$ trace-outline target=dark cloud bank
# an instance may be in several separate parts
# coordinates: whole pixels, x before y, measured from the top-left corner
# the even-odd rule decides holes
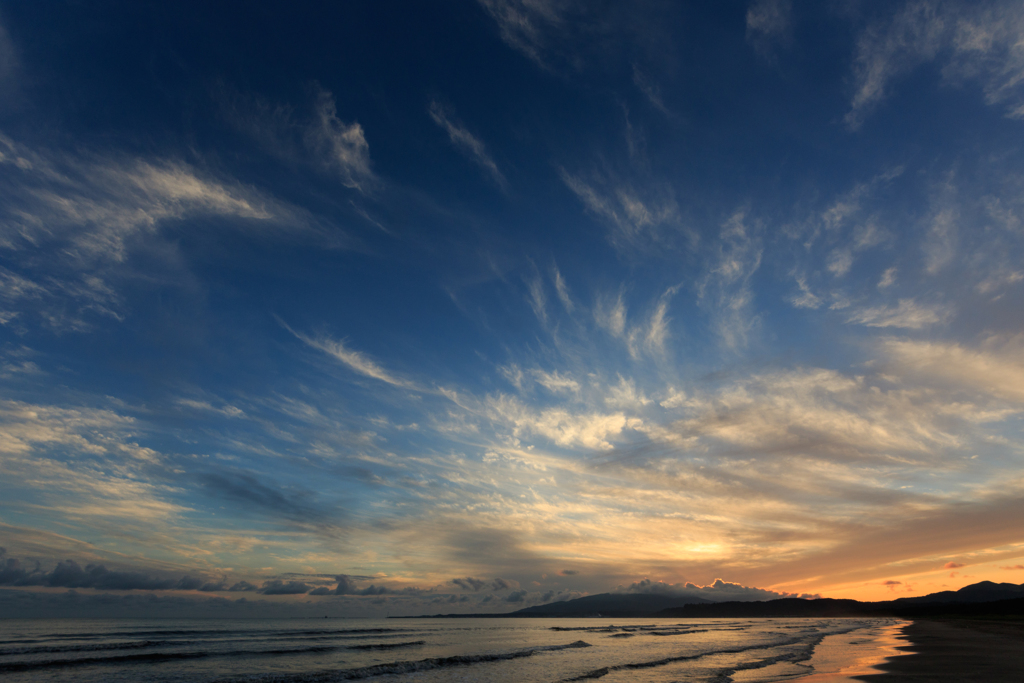
[[[530,605],[569,600],[583,596],[579,591],[528,592],[517,581],[498,577],[491,579],[459,577],[448,582],[458,593],[412,587],[394,588],[372,583],[361,587],[357,584],[372,577],[337,574],[286,574],[256,584],[245,581],[214,580],[188,575],[178,577],[160,576],[138,571],[114,571],[101,564],[81,564],[69,558],[46,571],[39,562],[28,563],[6,556],[5,549],[0,548],[0,588],[0,611],[13,616],[177,616],[302,616],[322,616],[325,609],[339,616],[371,615],[386,601],[399,600],[391,606],[412,614],[432,603],[461,604],[467,608],[506,605],[509,611]],[[784,597],[820,597],[776,592],[717,580],[706,587],[690,583],[670,584],[647,579],[617,588],[616,592],[700,597],[711,601],[744,600],[768,600]],[[193,592],[251,594],[267,596],[312,596],[312,600],[277,602],[220,596],[197,596]],[[61,593],[39,589],[71,589]],[[82,594],[78,590],[101,591]],[[561,575],[576,574],[569,569]],[[102,591],[127,591],[120,594]],[[180,591],[180,595],[162,593]]]
[[[60,561],[51,571],[44,571],[38,562],[29,569],[17,558],[7,558],[0,566],[0,586],[29,587],[40,586],[44,587],[87,588],[102,590],[181,590],[208,592],[245,592],[258,590],[256,586],[245,581],[231,583],[209,581],[187,575],[178,579],[162,578],[139,572],[126,572],[109,570],[103,565],[89,564],[83,567],[73,560]]]

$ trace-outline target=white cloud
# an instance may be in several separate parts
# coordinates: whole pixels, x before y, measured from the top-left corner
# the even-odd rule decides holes
[[[562,408],[553,408],[538,410],[531,409],[513,397],[500,395],[488,397],[486,404],[488,415],[493,421],[511,426],[514,436],[533,434],[542,436],[563,447],[580,447],[597,450],[609,450],[613,448],[611,441],[625,430],[641,428],[643,423],[639,418],[631,418],[620,412],[608,414],[596,412],[574,413]]]
[[[1022,281],[1024,281],[1024,272],[1018,271],[1001,270],[990,275],[980,282],[975,287],[976,291],[981,294],[989,294]]]
[[[888,233],[881,229],[872,221],[857,227],[845,245],[835,247],[830,253],[826,261],[826,268],[837,278],[847,275],[853,265],[855,257],[858,253],[876,246],[891,237]],[[835,228],[848,217],[848,214],[842,217],[832,216],[836,221]],[[860,207],[845,207],[852,214]]]
[[[228,216],[263,221],[276,218],[274,202],[243,186],[202,176],[197,170],[182,162],[75,158],[64,155],[36,153],[0,135],[0,162],[9,168],[5,224],[0,240],[11,248],[30,248],[63,236],[69,243],[63,250],[84,262],[126,260],[127,242],[136,234],[154,231],[161,222],[201,215]]]
[[[951,262],[955,256],[958,239],[957,216],[956,209],[947,208],[939,211],[933,218],[924,246],[926,271],[930,274],[935,274]]]
[[[359,122],[345,123],[338,117],[336,100],[330,92],[318,87],[313,98],[311,110],[307,115],[297,115],[292,107],[284,105],[273,105],[260,98],[246,95],[223,86],[217,93],[223,116],[237,129],[255,139],[264,151],[292,164],[311,164],[336,175],[343,185],[368,195],[380,182],[373,171],[365,132]]]
[[[851,189],[840,195],[823,210],[812,215],[808,221],[810,229],[804,245],[808,249],[823,231],[829,240],[835,240],[852,221],[864,208],[865,203],[875,191],[902,175],[905,169],[902,165],[883,170],[866,182],[856,183]],[[888,234],[876,225],[874,217],[870,217],[854,228],[852,238],[844,247],[856,252],[878,244],[890,238]],[[804,231],[799,231],[794,234],[799,237]]]
[[[580,386],[578,382],[566,375],[561,374],[556,371],[548,373],[538,369],[532,372],[536,382],[553,393],[562,393],[566,392],[575,394],[580,392]]]
[[[9,379],[14,376],[36,375],[40,376],[47,374],[33,361],[29,359],[37,354],[30,348],[23,346],[19,348],[10,348],[0,353],[0,378]]]
[[[884,289],[889,287],[894,284],[896,280],[897,268],[895,267],[890,267],[884,271],[878,282],[877,289]]]
[[[485,145],[464,126],[461,122],[457,121],[451,111],[434,100],[429,106],[429,114],[436,124],[444,129],[448,134],[452,144],[484,170],[498,186],[504,190],[507,186],[507,181],[497,165],[487,151]]]
[[[213,217],[233,219],[237,225],[249,227],[255,225],[307,229],[308,225],[302,214],[251,188],[230,180],[213,177],[179,160],[114,157],[80,152],[74,154],[48,150],[33,150],[0,134],[0,165],[5,181],[0,187],[0,245],[14,252],[9,267],[1,272],[0,306],[9,312],[2,317],[23,325],[34,319],[56,331],[82,331],[90,329],[93,314],[123,319],[125,302],[119,287],[120,278],[131,271],[130,258],[135,249],[147,247],[150,254],[159,253],[166,268],[180,269],[174,248],[164,242],[160,231],[169,223]]]
[[[753,0],[749,5],[746,15],[746,38],[762,56],[770,56],[773,46],[781,42],[786,42],[791,31],[792,17],[792,0]]]
[[[822,300],[811,291],[806,282],[806,278],[802,276],[796,279],[800,293],[790,297],[789,301],[794,307],[798,308],[817,309],[822,305]]]
[[[873,222],[869,222],[858,227],[854,232],[852,248],[856,251],[862,251],[881,244],[892,237],[888,233]]]
[[[760,241],[751,235],[744,211],[737,211],[722,226],[717,255],[699,288],[699,298],[705,306],[709,307],[715,328],[727,347],[736,351],[748,345],[750,336],[760,321],[754,311],[754,295],[750,285],[751,279],[760,266],[763,252]]]
[[[48,293],[46,288],[38,284],[4,268],[0,267],[0,294],[6,302],[13,302],[22,299],[27,299],[38,298]]]
[[[826,369],[798,369],[751,376],[738,381],[710,396],[689,402],[692,417],[675,424],[673,430],[683,436],[709,438],[761,453],[798,452],[810,458],[830,459],[834,456],[886,458],[897,452],[927,456],[940,449],[957,445],[959,441],[937,421],[936,396],[901,391],[881,392],[871,388],[862,377],[851,377]]]
[[[642,391],[638,390],[634,381],[620,376],[618,385],[609,386],[604,399],[605,404],[612,408],[633,411],[639,410],[652,402]]]
[[[0,317],[0,324],[10,324],[19,329],[24,329],[24,324],[31,318],[38,318],[45,326],[56,332],[87,331],[93,326],[86,319],[92,314],[110,317],[122,321],[122,298],[102,279],[88,273],[64,280],[47,276],[45,286],[0,267],[0,302],[7,308]]]
[[[980,3],[964,16],[958,18],[952,40],[954,55],[945,72],[952,78],[976,78],[982,81],[987,104],[993,105],[1008,103],[1008,116],[1021,119],[1021,86],[1024,79],[1024,9],[1017,2],[997,2],[992,3]]]
[[[515,364],[511,364],[506,366],[501,366],[498,368],[499,372],[507,381],[521,391],[523,387],[523,382],[525,375],[521,368]]]
[[[893,327],[909,329],[921,329],[928,326],[944,322],[951,316],[952,312],[948,307],[937,305],[928,306],[919,304],[912,299],[900,299],[897,307],[885,306],[862,308],[854,311],[847,321],[873,327]]]
[[[1004,229],[1012,232],[1020,230],[1022,225],[1022,220],[1015,209],[1018,202],[1011,200],[1009,207],[1004,198],[989,195],[982,198],[982,204],[985,208],[985,212]]]
[[[845,122],[852,128],[858,128],[869,111],[886,96],[890,81],[912,69],[923,62],[933,59],[939,51],[947,28],[945,18],[940,14],[937,3],[932,2],[910,1],[886,23],[874,24],[865,29],[858,41],[855,63],[855,76],[857,88],[851,103],[851,108],[845,117]]]
[[[607,298],[599,298],[595,304],[594,315],[596,323],[615,337],[623,337],[626,326],[626,307],[621,292],[614,300]]]
[[[214,406],[208,402],[191,399],[185,399],[183,398],[176,401],[177,404],[192,409],[205,412],[209,412],[231,418],[238,418],[246,416],[244,411],[230,404],[226,404],[221,407]]]
[[[665,346],[669,336],[669,324],[670,320],[667,315],[670,298],[678,291],[678,287],[672,287],[663,294],[660,298],[654,310],[646,321],[630,329],[626,337],[627,347],[632,358],[637,359],[645,352],[654,355],[663,355],[665,351]],[[625,316],[623,310],[622,321],[625,325]]]
[[[551,28],[562,24],[561,13],[566,2],[557,0],[479,0],[480,4],[484,7],[498,25],[503,40],[512,47],[519,50],[542,67],[547,67],[542,55],[548,40],[546,34]]]
[[[645,74],[644,74],[635,63],[633,66],[633,83],[647,98],[653,106],[667,116],[671,116],[671,112],[667,108],[664,103],[661,94],[660,88]]]
[[[658,304],[651,316],[646,330],[642,331],[644,344],[648,350],[658,353],[664,353],[665,348],[665,344],[669,335],[668,326],[669,319],[667,318],[668,300],[662,299]]]
[[[170,489],[149,482],[144,474],[146,468],[161,463],[161,454],[132,442],[132,431],[136,426],[134,420],[108,410],[89,408],[67,408],[5,400],[0,402],[0,467],[5,483],[33,493],[34,514],[46,517],[51,511],[57,513],[62,522],[77,518],[120,520],[126,525],[139,521],[164,523],[168,517],[187,509],[167,499]],[[17,506],[16,500],[7,500],[8,505]]]
[[[679,230],[682,224],[679,209],[670,188],[653,183],[643,195],[630,184],[616,181],[603,181],[599,179],[590,182],[569,173],[563,168],[559,168],[560,178],[590,212],[605,220],[614,228],[611,239],[616,246],[639,247],[650,241],[657,242],[666,236],[661,233],[666,228]]]
[[[848,273],[853,263],[853,255],[850,249],[843,248],[839,248],[832,251],[827,260],[827,268],[835,277],[840,277]]]
[[[0,453],[29,453],[35,445],[58,446],[93,453],[104,453],[107,447],[96,442],[102,440],[102,434],[110,430],[123,430],[130,427],[134,422],[132,418],[121,416],[111,411],[94,409],[67,409],[50,406],[39,406],[16,401],[0,401],[0,420],[4,428],[0,431]]]
[[[682,390],[678,390],[674,387],[670,386],[667,392],[667,396],[659,403],[663,408],[670,409],[678,408],[686,405],[688,398],[686,393]]]
[[[1018,402],[1024,402],[1024,337],[1018,335],[1011,337],[991,337],[978,349],[973,349],[954,343],[935,341],[917,341],[901,339],[887,339],[882,342],[882,349],[901,371],[912,372],[926,378],[938,378],[975,391]]]
[[[325,90],[319,90],[315,106],[315,124],[307,130],[307,141],[311,148],[318,151],[327,165],[336,169],[344,185],[365,192],[374,178],[370,165],[369,146],[361,126],[357,121],[347,125],[338,118],[335,101],[331,93]]]
[[[909,329],[918,329],[945,321],[951,313],[949,309],[941,306],[921,306],[911,299],[901,299],[897,307],[885,306],[858,309],[848,318],[848,322],[861,324],[871,327],[895,327]]]
[[[553,269],[554,275],[553,279],[558,296],[567,312],[572,313],[575,307],[565,281],[560,271],[556,267]]]
[[[356,373],[375,379],[397,387],[415,389],[416,385],[409,381],[396,377],[363,353],[348,348],[343,341],[334,340],[324,336],[310,337],[287,328],[299,339],[308,345],[329,355],[343,364]]]
[[[824,225],[828,230],[835,231],[843,225],[845,221],[860,210],[860,203],[862,196],[868,189],[866,185],[859,184],[850,192],[835,202],[821,214],[821,219]]]
[[[546,298],[542,281],[539,275],[528,281],[529,297],[529,303],[539,321],[543,323],[547,323]]]
[[[889,93],[892,82],[926,62],[941,60],[943,77],[952,84],[975,80],[981,84],[988,105],[1006,105],[1007,116],[1014,118],[1024,116],[1024,59],[1024,10],[1019,3],[1001,1],[962,3],[945,0],[913,0],[907,2],[888,19],[869,25],[859,37],[855,62],[856,90],[844,121],[852,128],[858,128],[865,118]]]

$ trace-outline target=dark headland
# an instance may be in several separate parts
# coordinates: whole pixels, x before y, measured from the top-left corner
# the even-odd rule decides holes
[[[945,591],[924,596],[876,602],[824,598],[814,599],[786,598],[767,601],[743,601],[713,602],[702,598],[659,594],[607,593],[529,607],[506,613],[445,614],[425,615],[410,618],[577,618],[597,617],[618,618],[781,618],[880,617],[921,618],[1001,618],[1024,617],[1024,584],[996,583],[985,581],[965,587],[957,591]]]

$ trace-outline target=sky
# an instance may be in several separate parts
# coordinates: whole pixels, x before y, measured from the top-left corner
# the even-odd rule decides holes
[[[20,2],[0,0],[0,603],[8,615],[362,616],[504,611],[601,592],[651,592],[719,600],[811,596],[881,600],[958,588],[979,581],[1024,582],[1024,6],[1010,1],[757,0],[738,2],[459,0],[441,3]]]

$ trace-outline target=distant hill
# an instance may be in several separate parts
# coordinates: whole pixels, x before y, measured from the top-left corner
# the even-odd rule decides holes
[[[988,581],[984,581],[967,586],[956,591],[945,591],[918,597],[900,598],[892,602],[900,604],[922,604],[942,602],[949,603],[972,603],[1011,599],[1024,597],[1024,584],[1020,585],[1009,583],[996,583]]]
[[[759,602],[727,602],[666,608],[649,616],[677,618],[817,617],[871,616],[923,617],[928,616],[977,616],[987,614],[1004,616],[1014,614],[1024,616],[1024,586],[1007,583],[998,584],[986,581],[967,586],[957,591],[945,591],[924,596],[877,602],[861,602],[853,600],[819,599],[808,600],[786,599]]]
[[[575,618],[598,617],[620,618],[643,617],[661,610],[693,604],[710,604],[709,600],[693,597],[678,597],[650,594],[628,594],[605,593],[564,601],[554,602],[530,607],[507,613],[475,614],[440,614],[431,616],[441,618],[503,617],[514,618]]]
[[[630,618],[634,617],[707,618],[892,616],[907,617],[942,616],[1024,615],[1024,585],[984,581],[953,591],[945,591],[924,596],[877,602],[822,598],[814,599],[787,598],[768,601],[731,602],[713,602],[702,598],[651,594],[630,594],[608,593],[530,607],[507,613],[475,614],[438,614],[433,617],[464,618],[487,617],[524,618],[578,618],[593,617]]]
[[[708,600],[692,597],[675,597],[652,594],[619,594],[605,593],[571,600],[530,607],[513,612],[508,616],[527,617],[585,617],[596,616],[621,618],[646,615],[660,610],[696,604],[712,604]]]
[[[904,618],[943,617],[998,617],[1015,616],[1024,617],[1024,597],[1004,600],[976,602],[942,602],[899,604],[895,601],[879,602],[861,602],[850,600],[819,599],[811,600],[788,599],[762,602],[730,602],[707,605],[695,605],[665,609],[648,616],[662,618],[792,618],[805,617],[822,618],[845,617],[900,617]]]

